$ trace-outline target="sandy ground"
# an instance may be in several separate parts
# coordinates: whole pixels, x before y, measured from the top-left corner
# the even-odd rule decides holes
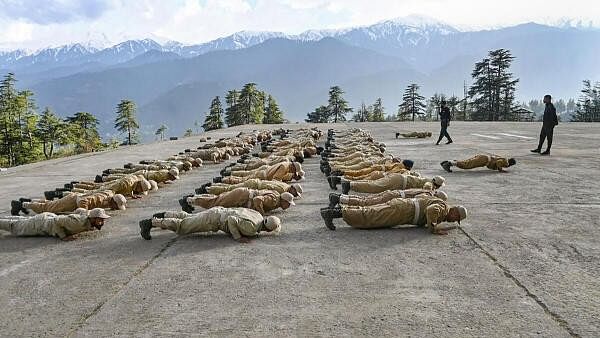
[[[326,204],[329,187],[318,169],[318,159],[306,160],[305,196],[294,209],[279,213],[285,225],[281,236],[264,236],[245,246],[221,234],[180,237],[165,231],[153,231],[154,240],[145,242],[139,235],[138,221],[160,211],[179,208],[176,200],[217,175],[222,166],[210,165],[183,176],[181,180],[144,199],[131,202],[128,210],[114,216],[102,231],[68,243],[49,238],[16,238],[4,232],[0,235],[0,304],[2,311],[1,336],[120,336],[124,337],[183,336],[466,336],[537,336],[541,337],[598,336],[600,331],[600,193],[598,185],[600,162],[600,124],[562,124],[557,127],[552,157],[542,157],[528,153],[537,143],[540,124],[454,122],[449,130],[456,142],[448,146],[433,146],[434,140],[395,140],[394,131],[427,130],[438,133],[438,124],[415,123],[360,124],[388,145],[388,152],[416,161],[416,169],[426,176],[439,175],[446,177],[451,202],[467,206],[471,214],[459,229],[446,236],[433,236],[421,229],[401,229],[370,231],[353,230],[336,220],[337,232],[326,230],[317,211]],[[199,144],[197,136],[176,141],[158,143],[23,166],[0,173],[0,214],[8,214],[10,200],[23,196],[40,197],[43,192],[73,180],[89,179],[103,169],[150,158],[162,158]],[[438,164],[445,159],[463,159],[480,152],[514,156],[519,163],[507,175],[485,170],[445,173]],[[245,127],[210,133],[212,137],[231,136]],[[343,129],[357,124],[338,124],[334,128]]]

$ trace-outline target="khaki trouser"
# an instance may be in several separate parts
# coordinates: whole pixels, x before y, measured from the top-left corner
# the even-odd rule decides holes
[[[416,198],[428,196],[433,196],[433,191],[422,189],[410,189],[406,190],[390,190],[382,192],[382,193],[358,196],[360,195],[340,195],[340,204],[351,206],[371,206],[386,203],[397,198]]]
[[[465,160],[456,162],[456,166],[461,169],[465,169],[465,170],[483,167],[486,167],[489,161],[490,161],[490,157],[486,155],[477,155],[467,160]]]
[[[350,182],[351,190],[364,193],[379,193],[383,192],[387,190],[402,190],[406,189],[406,178],[403,176],[385,176],[385,177],[378,179],[374,181],[354,181]]]
[[[216,206],[221,206],[229,208],[232,207],[250,207],[249,203],[250,201],[248,193],[247,194],[248,190],[243,189],[246,193],[246,194],[236,191],[232,191],[228,192],[218,195],[204,194],[191,197],[188,200],[192,205],[202,207],[200,208],[209,209]]]
[[[366,180],[372,181],[380,179],[386,176],[386,172],[382,171],[374,171],[365,175],[356,177],[348,177],[344,174],[344,178],[351,181]]]
[[[38,214],[45,212],[48,212],[56,214],[73,211],[78,208],[77,202],[78,194],[69,194],[64,197],[60,199],[52,201],[38,202],[26,202],[22,205],[25,209],[29,209]]]
[[[11,232],[14,236],[50,236],[50,223],[45,221],[46,216],[43,213],[32,217],[11,216],[0,218],[0,229]]]
[[[408,224],[412,224],[415,217],[415,207],[412,199],[394,199],[386,203],[366,207],[356,206],[342,206],[342,212],[343,220],[352,227],[360,229],[368,229],[387,228],[399,225]]]
[[[210,232],[215,232],[220,230],[220,220],[221,216],[218,211],[213,211],[209,209],[201,213],[190,215],[184,212],[175,212],[177,213],[170,212],[166,213],[164,219],[152,219],[152,225],[163,229],[170,230],[180,235],[195,233]]]

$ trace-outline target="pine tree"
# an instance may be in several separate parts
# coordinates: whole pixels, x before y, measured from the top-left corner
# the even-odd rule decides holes
[[[328,123],[329,116],[329,112],[327,107],[325,106],[321,106],[317,108],[312,112],[307,114],[307,119],[305,119],[306,122],[311,123]]]
[[[86,112],[79,112],[71,117],[67,117],[66,121],[69,123],[67,131],[72,142],[76,145],[77,152],[91,152],[99,148],[101,141],[97,128],[99,123],[98,119],[93,114]]]
[[[330,88],[328,104],[327,108],[328,112],[328,119],[334,123],[346,121],[346,115],[354,110],[348,106],[348,102],[341,97],[344,93],[339,86],[334,86]]]
[[[165,132],[169,129],[168,128],[165,124],[161,124],[161,126],[156,130],[155,134],[156,136],[160,136],[161,141],[164,141],[165,136]]]
[[[47,107],[46,107],[37,123],[36,135],[42,144],[43,148],[43,154],[47,160],[53,157],[55,145],[66,143],[66,124]]]
[[[372,107],[372,117],[370,121],[375,122],[381,122],[385,121],[385,110],[382,103],[382,99],[378,98],[375,102]]]
[[[407,87],[403,96],[403,102],[399,107],[399,111],[398,115],[399,119],[404,121],[408,118],[415,122],[416,116],[424,115],[424,112],[426,105],[424,102],[425,98],[418,92],[420,88],[417,84],[412,84]]]
[[[16,79],[13,73],[8,73],[0,83],[0,142],[0,162],[4,162],[8,166],[12,166],[16,164],[16,149],[18,135],[17,128],[16,114],[17,106],[17,98],[18,94],[15,88]],[[0,163],[0,167],[5,164]]]
[[[513,74],[509,72],[510,67],[514,59],[509,50],[499,49],[498,50],[490,51],[488,57],[476,64],[472,75],[474,82],[468,92],[469,96],[472,100],[472,105],[474,109],[473,116],[473,120],[484,120],[493,121],[514,119],[513,113],[515,106],[515,96],[516,86],[520,79],[513,79]]]
[[[367,107],[364,102],[361,105],[361,107],[354,116],[353,119],[356,122],[368,122],[372,120],[373,119],[372,114],[372,110],[371,112],[372,107]]]
[[[240,110],[239,102],[240,92],[236,90],[232,90],[227,93],[225,98],[227,107],[225,113],[226,124],[230,127],[244,124],[244,122]]]
[[[280,109],[275,99],[272,95],[268,95],[265,108],[265,114],[263,122],[265,124],[279,124],[283,123],[283,113]]]
[[[239,105],[239,113],[241,116],[242,124],[258,124],[262,122],[264,115],[264,101],[262,97],[262,92],[258,91],[256,83],[247,83],[243,88],[240,93],[238,107]]]
[[[123,133],[127,133],[127,137],[126,141],[128,145],[132,145],[137,139],[137,130],[139,129],[139,125],[135,114],[136,112],[136,106],[134,102],[129,100],[123,100],[118,104],[116,112],[117,116],[115,120],[115,128],[119,131]]]
[[[577,104],[577,109],[572,121],[579,122],[600,122],[600,81],[594,84],[589,80],[585,80],[583,83],[583,88],[581,92],[582,94]]]
[[[193,135],[193,130],[190,128],[186,129],[186,130],[183,136],[185,137],[189,137]]]
[[[217,96],[212,100],[209,112],[206,116],[204,124],[202,126],[205,131],[215,130],[223,128],[223,119],[222,117],[224,113],[221,102],[219,96]]]

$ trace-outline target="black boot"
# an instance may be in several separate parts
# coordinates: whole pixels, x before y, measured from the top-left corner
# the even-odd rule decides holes
[[[21,203],[21,210],[24,214],[29,215],[29,210],[23,207],[23,203],[26,202],[32,202],[32,199],[26,198],[19,198],[19,202]]]
[[[333,223],[333,219],[342,217],[342,213],[340,208],[324,208],[320,211],[323,219],[327,228],[331,230],[336,230],[336,228]]]
[[[539,148],[531,150],[532,153],[541,153],[541,149]]]
[[[341,178],[338,176],[328,176],[328,178],[327,178],[330,188],[334,190],[337,190],[337,184],[340,184],[341,182]]]
[[[22,202],[16,200],[12,200],[14,201],[11,201],[11,215],[14,216],[18,216],[20,211],[22,210]]]
[[[340,200],[341,194],[335,193],[330,193],[329,196],[329,208],[333,208],[340,203]]]
[[[50,201],[56,198],[56,191],[45,191],[44,194],[45,199]]]
[[[157,213],[153,214],[153,218],[155,218],[164,219],[165,217],[165,212],[159,212],[161,213]]]
[[[334,170],[336,171],[332,171],[331,174],[333,176],[344,176],[344,172],[341,170]]]
[[[329,176],[327,177],[331,176],[331,168],[332,167],[328,166],[323,169],[325,169],[324,172],[325,176]]]
[[[101,183],[103,182],[102,177],[101,175],[96,175],[94,182],[97,183]]]
[[[550,155],[550,150],[547,150],[541,153],[541,155],[547,156],[545,155]]]
[[[73,190],[74,187],[73,184],[69,183],[65,183],[67,184],[64,184],[64,189],[68,190],[69,191]]]
[[[439,164],[443,167],[444,170],[448,172],[452,172],[451,168],[452,164],[448,161],[444,161]]]
[[[152,228],[152,220],[150,219],[146,219],[139,222],[140,230],[140,235],[146,240],[151,240],[152,238],[150,232]]]
[[[211,183],[205,183],[207,184],[203,184],[200,188],[198,188],[195,190],[196,194],[206,194],[207,192],[207,188],[211,186],[213,184]]]
[[[237,160],[237,163],[242,164],[244,164],[245,160],[244,158],[241,158]]]
[[[194,207],[190,205],[187,201],[187,197],[193,197],[191,196],[186,196],[178,201],[183,211],[187,212],[188,213],[193,213],[194,209]]]
[[[341,184],[342,188],[342,192],[344,195],[348,194],[351,188],[350,181],[342,181]]]
[[[400,135],[400,133],[398,132],[396,133],[395,134],[395,138],[398,139]]]
[[[128,163],[123,166],[125,170],[126,169],[132,169],[133,167],[133,163]]]
[[[112,169],[106,169],[101,173],[104,175],[109,175],[111,170]]]
[[[222,177],[214,177],[213,179],[213,183],[222,183]]]

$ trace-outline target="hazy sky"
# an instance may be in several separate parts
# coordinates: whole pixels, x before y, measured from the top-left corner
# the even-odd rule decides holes
[[[600,7],[598,0],[579,0],[559,1],[537,0],[320,0],[0,0],[0,50],[22,48],[33,49],[70,43],[92,41],[97,44],[112,44],[132,38],[149,38],[180,41],[186,43],[199,43],[243,30],[263,30],[299,33],[308,29],[337,28],[370,24],[383,20],[415,14],[429,16],[443,21],[462,29],[473,29],[503,26],[533,21],[541,23],[556,23],[564,19],[569,19],[600,27]]]

